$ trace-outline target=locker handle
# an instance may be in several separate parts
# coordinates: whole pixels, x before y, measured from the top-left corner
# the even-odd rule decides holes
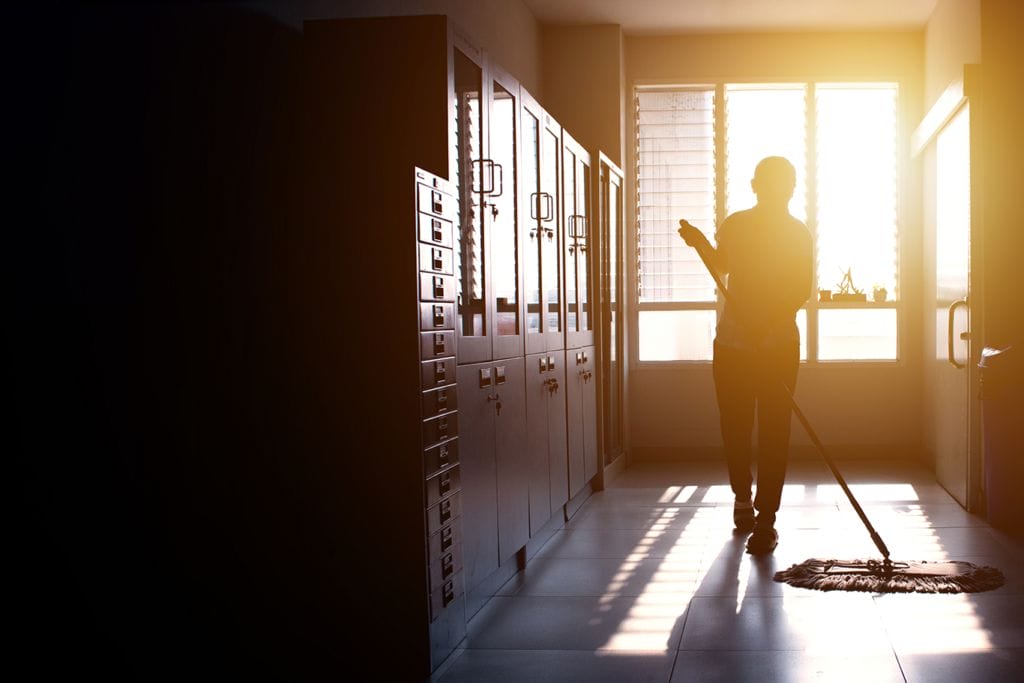
[[[452,581],[449,581],[444,584],[443,589],[442,601],[444,606],[449,605],[455,598],[454,585]]]
[[[491,195],[494,191],[494,161],[490,159],[479,159],[471,161],[476,171],[473,180],[473,192],[478,192],[485,195]]]
[[[442,242],[444,235],[442,227],[442,224],[440,220],[432,219],[432,237],[433,241],[438,242]]]
[[[434,350],[435,354],[443,354],[446,350],[446,343],[444,335],[440,333],[436,333],[434,336]]]
[[[451,504],[451,499],[447,499],[442,501],[439,508],[439,512],[440,522],[444,523],[450,520],[452,515]]]
[[[432,268],[439,271],[443,269],[444,265],[443,260],[443,253],[441,249],[432,249]]]
[[[444,307],[436,304],[433,308],[433,323],[435,327],[440,327],[444,326],[445,318],[444,311]]]
[[[441,531],[441,543],[440,541],[441,550],[444,551],[450,549],[453,544],[453,532],[451,527],[447,527]]]
[[[439,448],[438,457],[439,465],[442,466],[447,465],[449,460],[449,449],[447,445],[443,445]]]
[[[963,298],[951,303],[948,309],[947,359],[948,361],[955,369],[964,369],[966,365],[957,361],[955,357],[954,344],[954,319],[956,309],[961,306],[967,307],[968,303],[967,299]]]
[[[504,384],[506,381],[505,366],[496,366],[496,384]]]
[[[448,493],[451,489],[451,476],[446,473],[441,478],[439,481],[439,494],[444,495]]]
[[[489,193],[491,197],[500,197],[503,192],[503,170],[502,165],[491,161],[491,181],[492,189]],[[497,182],[495,182],[495,169],[497,172]]]
[[[544,221],[552,220],[554,213],[553,196],[546,192],[536,192],[530,194],[530,218],[537,219]],[[545,207],[543,213],[541,211],[541,198],[545,203]],[[544,229],[550,232],[550,229]]]

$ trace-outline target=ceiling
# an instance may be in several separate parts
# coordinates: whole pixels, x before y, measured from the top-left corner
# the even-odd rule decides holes
[[[620,24],[626,34],[661,34],[707,32],[826,31],[835,30],[919,30],[924,27],[938,0],[522,0],[539,21],[546,24]]]

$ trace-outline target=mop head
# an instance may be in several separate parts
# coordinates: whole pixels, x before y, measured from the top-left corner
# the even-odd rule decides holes
[[[968,593],[992,590],[1003,585],[1006,579],[1001,571],[993,567],[976,565],[964,561],[920,562],[899,562],[868,560],[842,560],[810,559],[774,574],[774,581],[787,583],[796,587],[827,591],[857,591],[881,593]]]

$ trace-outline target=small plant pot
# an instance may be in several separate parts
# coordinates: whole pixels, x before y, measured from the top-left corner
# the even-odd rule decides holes
[[[887,299],[887,290],[884,288],[875,288],[873,291],[873,300],[876,302],[885,302]]]
[[[825,302],[832,301],[832,294],[831,290],[821,289],[819,291],[819,302]]]

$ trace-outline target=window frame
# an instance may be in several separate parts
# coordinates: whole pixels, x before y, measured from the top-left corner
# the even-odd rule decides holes
[[[895,144],[896,274],[896,289],[891,300],[883,302],[868,300],[864,302],[821,302],[816,295],[819,272],[816,246],[812,272],[815,293],[801,309],[806,315],[806,358],[801,359],[801,365],[824,367],[902,367],[906,365],[905,341],[907,329],[905,292],[906,268],[903,245],[907,230],[904,200],[906,189],[907,137],[905,133],[904,95],[905,85],[899,78],[887,77],[857,79],[853,78],[792,77],[788,78],[725,78],[682,80],[635,79],[629,84],[632,107],[637,110],[637,93],[642,90],[713,89],[715,105],[714,150],[715,160],[716,226],[726,218],[725,185],[725,90],[728,85],[803,85],[805,89],[807,141],[804,164],[805,169],[816,168],[817,132],[816,88],[820,85],[862,87],[885,85],[895,88]],[[627,121],[627,134],[631,144],[628,157],[629,172],[634,181],[628,201],[632,203],[632,224],[629,237],[630,254],[627,284],[632,305],[630,315],[631,336],[629,360],[632,368],[654,370],[669,367],[710,366],[711,360],[684,359],[664,360],[641,360],[639,356],[640,337],[639,318],[641,312],[715,310],[720,317],[725,302],[719,293],[717,301],[689,302],[641,302],[639,282],[639,163],[638,156],[639,140],[638,117],[635,112]],[[858,310],[894,310],[896,318],[895,358],[821,360],[819,346],[819,313],[823,310]],[[817,173],[808,173],[804,184],[807,195],[807,226],[816,245],[818,228],[817,203]]]

